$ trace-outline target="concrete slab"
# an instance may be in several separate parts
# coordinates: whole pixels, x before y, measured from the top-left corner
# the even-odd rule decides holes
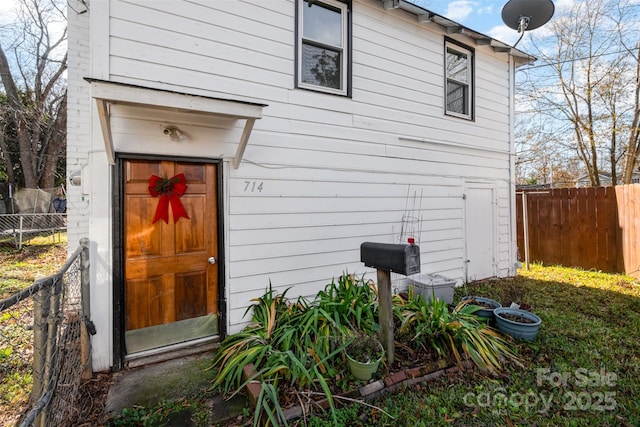
[[[121,371],[111,377],[112,384],[109,389],[105,406],[105,412],[110,416],[115,416],[121,413],[122,409],[136,406],[147,407],[153,407],[163,402],[177,400],[181,398],[201,398],[208,394],[207,399],[212,411],[211,419],[217,421],[239,415],[247,404],[246,397],[238,397],[226,402],[221,396],[210,391],[214,373],[207,369],[211,364],[212,352],[203,353]],[[168,424],[186,426],[184,419],[189,417],[187,413],[177,424]]]

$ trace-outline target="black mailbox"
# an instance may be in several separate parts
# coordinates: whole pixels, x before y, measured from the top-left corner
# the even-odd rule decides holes
[[[420,251],[419,246],[412,244],[392,244],[368,242],[361,243],[361,261],[365,266],[406,275],[410,275],[420,273]]]

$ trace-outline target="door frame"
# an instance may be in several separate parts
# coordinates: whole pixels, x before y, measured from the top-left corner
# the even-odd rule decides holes
[[[497,260],[499,241],[497,234],[498,228],[498,212],[497,189],[495,183],[486,182],[464,181],[464,209],[463,213],[464,217],[463,223],[464,231],[464,267],[465,283],[468,283],[470,279],[469,274],[469,247],[470,243],[469,234],[469,226],[467,222],[469,211],[467,199],[469,193],[473,188],[491,190],[491,227],[493,239],[492,242],[492,277],[496,276],[498,271]]]
[[[216,192],[217,196],[216,205],[217,212],[218,278],[218,305],[219,309],[218,322],[219,336],[222,340],[226,335],[226,324],[227,312],[225,282],[225,268],[226,264],[224,227],[225,221],[224,215],[223,172],[223,160],[218,158],[185,157],[124,153],[116,153],[115,166],[112,166],[112,191],[113,281],[112,287],[113,303],[113,370],[118,371],[124,368],[126,352],[125,341],[124,261],[124,179],[125,175],[124,166],[126,160],[179,161],[184,162],[216,164]],[[184,346],[189,347],[189,341]]]

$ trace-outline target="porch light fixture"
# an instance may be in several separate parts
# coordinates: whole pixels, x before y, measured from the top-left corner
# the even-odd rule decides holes
[[[166,126],[163,131],[164,135],[167,135],[171,141],[176,142],[180,142],[186,140],[187,138],[186,134],[182,131],[176,126]]]
[[[81,170],[77,170],[77,171],[72,172],[69,177],[70,184],[74,186],[80,186],[82,183],[82,179]]]

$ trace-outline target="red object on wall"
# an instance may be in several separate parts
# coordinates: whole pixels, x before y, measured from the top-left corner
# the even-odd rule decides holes
[[[169,179],[160,177],[152,174],[149,183],[149,191],[152,197],[160,197],[153,221],[154,223],[161,219],[168,224],[169,209],[169,205],[171,205],[174,220],[174,224],[181,217],[190,219],[180,199],[187,189],[186,179],[184,174],[180,173]]]

